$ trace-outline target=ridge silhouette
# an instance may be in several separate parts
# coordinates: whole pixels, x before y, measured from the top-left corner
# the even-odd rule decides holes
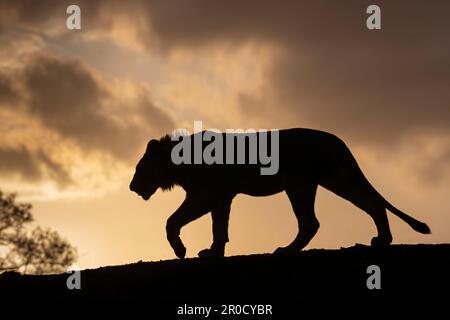
[[[62,305],[72,313],[78,310],[85,312],[83,306],[87,305],[102,312],[118,308],[129,314],[135,310],[151,319],[202,319],[202,317],[181,317],[177,315],[177,308],[186,305],[207,305],[219,308],[222,304],[273,304],[273,317],[257,317],[257,319],[301,319],[306,310],[316,313],[324,310],[332,313],[343,312],[357,315],[359,319],[368,312],[372,315],[378,312],[385,318],[387,311],[399,311],[403,315],[425,310],[428,315],[440,307],[440,317],[447,312],[448,298],[446,291],[450,286],[450,244],[419,244],[415,245],[393,245],[380,248],[358,245],[353,247],[334,250],[323,249],[304,250],[294,255],[283,256],[268,254],[226,257],[222,259],[205,259],[195,258],[133,263],[124,265],[81,270],[81,290],[68,290],[65,284],[70,274],[35,276],[9,272],[0,275],[0,297],[4,305],[35,302],[40,308],[27,308],[34,313],[42,312],[48,315],[50,309],[46,306]],[[381,268],[381,290],[369,290],[366,284],[368,278],[367,267],[375,264]],[[213,319],[247,319],[250,317],[226,316],[219,315]]]
[[[210,248],[199,252],[199,257],[223,257],[228,240],[228,222],[232,200],[239,193],[255,196],[266,196],[285,191],[289,199],[298,222],[299,231],[295,239],[286,247],[279,247],[274,253],[281,254],[293,254],[307,246],[318,230],[320,225],[315,214],[314,206],[317,187],[320,185],[352,203],[367,213],[374,221],[378,234],[371,241],[372,246],[387,246],[393,241],[387,216],[386,209],[396,215],[418,232],[426,234],[430,233],[429,227],[396,208],[381,195],[368,181],[348,147],[341,139],[330,133],[311,129],[294,128],[279,131],[279,171],[273,175],[260,175],[261,164],[173,164],[171,157],[172,150],[178,142],[166,136],[158,140],[150,140],[143,156],[137,164],[135,173],[130,184],[130,190],[135,192],[147,201],[158,189],[169,190],[176,185],[181,186],[186,192],[186,197],[182,204],[167,220],[167,238],[177,257],[185,258],[186,250],[179,236],[182,227],[210,212],[212,216],[213,242]],[[196,141],[202,141],[202,153],[211,142],[203,141],[204,131],[183,138],[189,140],[192,159],[196,150],[194,146]],[[249,155],[251,141],[261,141],[261,133],[241,133],[247,141],[244,154]],[[223,144],[223,155],[230,151],[229,146]],[[221,133],[224,141],[230,133]],[[268,144],[275,143],[269,139]]]

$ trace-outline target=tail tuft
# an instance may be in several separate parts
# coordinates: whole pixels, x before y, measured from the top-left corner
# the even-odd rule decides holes
[[[427,224],[424,223],[415,219],[401,211],[396,208],[388,202],[385,199],[386,207],[386,208],[396,215],[408,224],[411,228],[420,233],[425,234],[431,234],[431,231]]]
[[[411,223],[410,226],[416,231],[423,234],[431,234],[431,231],[427,224],[424,223],[416,220],[415,223]]]

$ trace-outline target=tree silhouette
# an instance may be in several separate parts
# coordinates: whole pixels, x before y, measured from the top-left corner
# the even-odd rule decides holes
[[[50,229],[46,229],[39,227],[35,227],[32,231],[28,230],[27,225],[34,221],[31,213],[32,205],[28,203],[17,203],[15,194],[5,194],[0,191],[0,273],[4,271],[16,271],[25,273],[36,274],[61,273],[67,271],[67,268],[75,262],[77,257],[77,253],[76,248],[60,236],[57,232]]]

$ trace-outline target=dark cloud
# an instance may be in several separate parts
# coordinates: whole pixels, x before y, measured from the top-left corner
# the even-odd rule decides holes
[[[45,169],[48,176],[51,180],[55,181],[62,187],[69,185],[72,185],[76,183],[71,177],[67,169],[63,167],[63,165],[53,160],[42,150],[38,150],[34,156],[36,160],[35,161],[39,162]]]
[[[110,86],[79,61],[68,61],[49,56],[39,56],[29,61],[26,67],[20,72],[0,74],[0,103],[0,109],[23,113],[37,120],[45,127],[74,142],[87,154],[94,151],[112,155],[114,159],[128,163],[134,162],[145,146],[148,139],[161,136],[174,127],[171,117],[163,110],[153,104],[146,88],[137,84],[127,84],[135,93],[131,98],[121,99],[126,94],[125,89],[121,87],[120,82]],[[13,149],[0,149],[0,173],[2,177],[17,176],[23,180],[32,182],[48,180],[54,181],[61,187],[75,184],[67,164],[56,162],[52,156],[35,144],[38,150],[33,152],[25,147]],[[19,93],[13,87],[21,88]]]
[[[382,31],[370,31],[365,28],[366,8],[372,2],[364,1],[307,1],[291,1],[280,3],[269,1],[248,1],[240,3],[200,1],[187,2],[181,1],[151,2],[147,8],[151,28],[164,48],[193,48],[218,42],[241,43],[251,41],[259,41],[273,44],[281,48],[281,54],[276,58],[267,74],[266,92],[270,92],[271,96],[253,97],[254,106],[245,105],[253,99],[242,94],[242,107],[245,115],[252,109],[255,113],[267,113],[270,119],[275,111],[283,115],[285,125],[301,124],[336,131],[362,141],[377,143],[385,143],[396,139],[413,129],[437,129],[449,134],[450,112],[450,42],[450,21],[447,16],[450,9],[450,2],[440,1],[427,4],[421,1],[399,1],[382,3]]]
[[[450,137],[450,21],[448,17],[450,2],[442,1],[427,3],[420,1],[387,1],[380,3],[382,19],[382,31],[368,31],[365,25],[367,7],[373,1],[279,1],[214,2],[201,0],[187,2],[179,1],[152,1],[145,5],[149,28],[163,50],[181,49],[193,49],[218,43],[237,45],[244,43],[257,43],[268,44],[277,48],[277,53],[265,75],[266,82],[258,94],[253,96],[243,92],[240,96],[241,114],[251,122],[255,117],[261,118],[264,126],[281,127],[307,126],[335,132],[353,144],[362,144],[372,147],[392,147],[412,134],[423,132]],[[423,167],[423,177],[436,181],[449,166],[449,156],[438,156]],[[151,36],[143,31],[143,42]]]
[[[382,31],[370,31],[365,28],[366,8],[373,2],[356,0],[338,2],[330,0],[308,1],[255,1],[236,2],[197,0],[187,2],[182,0],[126,2],[117,1],[79,1],[82,9],[84,32],[103,30],[107,32],[116,23],[122,23],[119,28],[134,30],[143,45],[153,49],[155,44],[167,51],[178,48],[191,49],[218,43],[240,44],[250,42],[268,43],[281,50],[266,75],[266,90],[271,96],[247,97],[243,94],[242,107],[245,116],[251,109],[260,114],[268,113],[268,119],[272,119],[274,110],[280,114],[280,126],[304,125],[334,131],[361,141],[381,144],[395,140],[413,129],[437,129],[447,131],[450,118],[449,97],[450,71],[450,21],[447,17],[450,7],[449,1],[436,1],[431,5],[418,1],[401,0],[382,3]],[[42,1],[37,5],[32,1],[7,2],[7,7],[17,13],[15,23],[34,26],[58,19],[54,24],[64,28],[64,17],[59,13],[69,4],[64,2]],[[250,101],[257,102],[254,106],[245,105]]]
[[[60,187],[73,183],[67,171],[59,164],[52,160],[41,150],[34,152],[24,146],[20,146],[16,149],[8,148],[0,148],[0,173],[3,177],[14,176],[20,176],[23,180],[35,182],[40,181],[46,178],[49,178],[57,182]]]
[[[4,175],[14,175],[20,173],[24,177],[29,180],[33,181],[41,178],[41,172],[33,156],[26,147],[23,146],[17,149],[0,149],[0,172]]]
[[[448,89],[450,82],[450,21],[447,17],[450,7],[449,1],[435,1],[432,5],[419,1],[382,2],[382,31],[370,31],[365,28],[366,8],[373,2],[356,0],[338,2],[329,0],[311,1],[287,1],[280,3],[273,1],[215,2],[204,0],[185,1],[172,0],[168,1],[135,1],[128,3],[117,1],[79,1],[83,16],[87,19],[84,32],[111,29],[114,23],[124,23],[122,27],[134,29],[143,45],[151,46],[156,43],[165,50],[177,48],[194,48],[224,42],[238,45],[247,42],[269,43],[279,48],[281,53],[274,61],[266,76],[266,86],[271,95],[244,99],[242,108],[270,114],[275,108],[283,117],[285,125],[301,124],[330,130],[376,143],[384,143],[400,137],[412,129],[438,129],[447,130],[450,119],[450,94]],[[38,5],[31,1],[8,1],[3,5],[14,12],[15,22],[27,25],[41,25],[55,19],[64,21],[59,12],[69,4],[65,2],[41,1]],[[102,93],[100,88],[95,88],[95,81],[87,77],[77,102],[90,110]],[[65,72],[69,66],[46,65],[53,72]],[[103,123],[105,133],[114,130],[112,123]],[[95,123],[99,116],[91,111],[90,117]],[[258,103],[252,107],[245,106],[250,99]],[[73,72],[67,74],[76,78],[84,75]],[[75,130],[67,122],[64,131]],[[60,99],[67,93],[63,91],[53,99]],[[32,87],[39,87],[40,83],[32,83]],[[266,105],[269,110],[256,107]],[[79,115],[87,110],[80,108]],[[54,81],[49,78],[47,85]],[[91,136],[87,128],[86,135]]]
[[[134,161],[149,138],[161,136],[174,127],[171,117],[162,109],[152,102],[148,89],[140,84],[127,82],[122,88],[120,80],[103,78],[79,60],[70,60],[62,59],[45,52],[46,48],[42,41],[46,41],[61,32],[65,32],[66,7],[72,3],[63,1],[58,2],[50,1],[2,1],[0,5],[0,35],[5,42],[0,43],[0,55],[8,60],[1,61],[6,68],[0,69],[0,109],[6,109],[38,120],[44,127],[73,142],[87,154],[93,151],[111,155],[116,160],[128,163]],[[54,157],[37,144],[31,149],[18,146],[12,149],[0,149],[0,171],[2,176],[17,176],[29,181],[53,180],[61,186],[74,183],[70,175],[70,168],[65,164],[55,161]],[[99,8],[105,5],[101,2],[81,1],[83,25],[86,29],[99,28],[107,31],[114,19],[110,12],[105,12],[105,19],[102,18],[103,12]],[[125,97],[129,89],[136,92],[129,97]]]
[[[18,100],[18,95],[10,79],[4,75],[3,76],[0,72],[0,104],[9,104],[16,103]]]
[[[74,4],[73,1],[67,1],[63,0],[59,1],[49,0],[36,1],[30,0],[3,0],[0,4],[0,31],[11,27],[20,29],[23,28],[44,32],[43,28],[54,30],[65,30],[66,26],[65,22],[67,17],[66,9],[69,5]],[[83,25],[98,26],[105,24],[101,18],[102,11],[101,7],[107,4],[103,1],[98,1],[80,0],[76,2],[83,10]]]
[[[74,141],[85,150],[98,150],[109,153],[121,160],[128,160],[136,155],[137,149],[142,146],[149,137],[161,135],[173,128],[172,119],[161,109],[153,104],[146,89],[136,84],[137,97],[126,102],[132,105],[127,105],[121,101],[121,92],[115,92],[102,81],[94,76],[93,72],[78,61],[67,61],[49,56],[39,56],[31,61],[20,75],[20,81],[25,99],[26,112],[38,119],[48,128],[55,130],[61,135]],[[134,118],[142,119],[140,122],[130,121]]]
[[[366,7],[374,2],[357,0],[341,1],[326,0],[310,1],[244,1],[240,2],[197,0],[190,1],[178,0],[163,1],[80,1],[86,34],[93,30],[109,32],[116,23],[124,30],[133,30],[143,45],[153,51],[155,45],[167,51],[180,48],[189,50],[216,44],[240,45],[247,43],[261,43],[277,48],[277,54],[265,75],[266,82],[260,93],[253,96],[243,92],[240,96],[242,115],[250,120],[256,117],[263,119],[267,127],[307,126],[332,131],[353,142],[381,146],[392,144],[414,132],[425,131],[450,136],[450,24],[450,1],[436,1],[432,2],[403,0],[381,2],[382,30],[370,31],[365,28]],[[29,69],[27,83],[34,100],[29,109],[44,120],[47,125],[71,137],[88,148],[102,148],[106,141],[117,141],[107,148],[122,158],[127,151],[120,146],[131,142],[137,131],[133,126],[119,124],[105,116],[105,110],[97,108],[109,93],[81,66],[74,63],[51,61],[40,61],[37,67]],[[30,1],[8,1],[3,4],[16,14],[6,14],[2,24],[13,23],[32,27],[47,25],[46,21],[60,20],[57,25],[64,29],[64,17],[59,14],[67,4],[63,2],[42,1],[37,5]],[[170,122],[163,112],[159,112],[144,93],[136,110],[144,110],[145,119],[156,119],[157,124]],[[72,87],[72,83],[83,82],[78,89]],[[73,95],[75,91],[80,93],[67,103]],[[52,97],[46,95],[51,89]]]
[[[439,155],[429,155],[425,157],[425,161],[418,167],[419,178],[421,182],[425,182],[429,185],[437,185],[448,182],[450,175],[450,146],[445,150],[439,150],[441,151]]]

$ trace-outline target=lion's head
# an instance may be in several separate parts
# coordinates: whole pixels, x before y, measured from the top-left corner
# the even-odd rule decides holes
[[[164,189],[170,189],[175,184],[172,180],[172,164],[170,158],[170,152],[168,152],[167,147],[170,146],[169,139],[165,137],[160,140],[160,141],[152,139],[147,145],[145,153],[138,163],[132,180],[129,187],[131,191],[135,192],[145,200],[148,200],[157,190],[160,187]]]

